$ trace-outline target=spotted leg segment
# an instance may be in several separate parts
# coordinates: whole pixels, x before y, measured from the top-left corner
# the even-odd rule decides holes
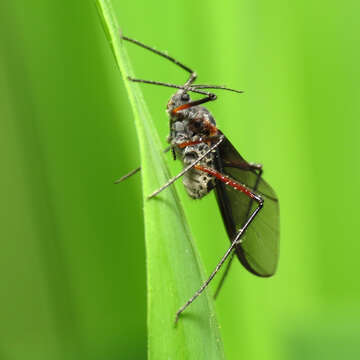
[[[209,174],[213,176],[227,185],[232,187],[236,190],[241,192],[258,203],[258,205],[255,209],[249,216],[249,217],[243,226],[238,232],[231,245],[213,271],[209,277],[203,284],[187,302],[177,311],[175,319],[175,326],[182,312],[203,292],[220,269],[229,256],[233,253],[233,251],[237,245],[241,243],[241,238],[263,206],[263,199],[258,195],[254,192],[245,186],[239,183],[227,176],[219,172],[214,169],[206,167],[199,165],[195,165],[194,168]]]
[[[243,169],[249,171],[253,170],[257,171],[257,176],[255,184],[252,190],[256,192],[263,172],[262,165],[263,164],[251,163],[245,163]],[[220,280],[214,293],[214,294],[213,298],[216,299],[220,292],[227,276],[234,258],[235,252],[233,252],[228,262]],[[248,215],[249,216],[253,203],[254,202],[250,201],[247,213]]]

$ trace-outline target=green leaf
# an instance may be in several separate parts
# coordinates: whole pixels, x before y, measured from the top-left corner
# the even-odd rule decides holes
[[[148,347],[149,359],[224,359],[223,347],[211,297],[206,291],[182,314],[176,328],[174,325],[175,313],[198,289],[205,279],[203,268],[198,255],[177,194],[174,186],[167,189],[155,198],[150,200],[145,200],[147,196],[166,182],[170,176],[163,158],[162,150],[163,146],[160,141],[138,85],[127,80],[127,76],[133,76],[133,72],[122,40],[120,38],[120,30],[115,18],[110,1],[98,0],[97,4],[103,24],[125,83],[134,114],[136,127],[139,140],[141,158],[143,195],[144,199],[144,215],[147,261],[148,327]]]

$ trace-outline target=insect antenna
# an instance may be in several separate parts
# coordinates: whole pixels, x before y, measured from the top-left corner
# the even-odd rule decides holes
[[[135,82],[149,84],[162,86],[179,89],[184,89],[184,90],[193,92],[208,96],[213,93],[211,93],[197,89],[195,86],[191,85],[192,86],[183,85],[179,85],[150,80],[138,79],[130,77],[128,77],[128,80]]]
[[[190,86],[193,88],[200,89],[221,89],[230,91],[238,93],[242,93],[245,91],[230,88],[224,87],[226,86],[216,85],[201,85],[195,84]]]
[[[131,42],[164,58],[170,61],[181,68],[190,73],[190,76],[186,83],[182,86],[155,81],[130,78],[128,79],[132,81],[164,86],[181,89],[186,89],[186,90],[205,95],[210,94],[207,92],[203,92],[197,89],[221,89],[239,93],[243,93],[243,91],[234,89],[228,88],[224,86],[212,85],[191,85],[196,80],[197,76],[196,72],[174,58],[163,52],[144,44],[139,41],[120,34],[120,37],[124,40]]]

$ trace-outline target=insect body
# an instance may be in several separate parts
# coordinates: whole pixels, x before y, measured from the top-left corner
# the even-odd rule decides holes
[[[189,68],[168,55],[141,43],[136,40],[123,36],[124,40],[134,43],[169,60],[190,73],[189,78],[183,86],[155,81],[129,78],[130,81],[170,87],[178,89],[176,93],[171,97],[167,105],[167,110],[170,120],[170,133],[168,140],[175,159],[179,158],[183,163],[184,169],[160,188],[151,194],[148,198],[156,196],[183,175],[183,183],[189,196],[195,199],[200,199],[214,189],[223,220],[231,245],[222,258],[210,276],[200,288],[178,311],[176,315],[176,322],[181,313],[201,294],[225,262],[229,258],[228,264],[215,295],[216,296],[228,271],[235,254],[244,267],[253,274],[262,277],[272,276],[276,270],[278,259],[279,229],[279,210],[278,201],[275,193],[272,189],[262,178],[262,165],[247,162],[237,151],[217,127],[214,119],[210,112],[201,104],[216,100],[216,95],[203,89],[221,89],[236,92],[240,91],[216,85],[194,85],[197,74]],[[206,97],[196,100],[191,100],[189,92],[201,94]],[[137,168],[117,181],[120,182],[141,169]]]
[[[174,150],[185,166],[188,166],[205,154],[210,148],[211,142],[202,141],[204,139],[218,135],[214,118],[207,109],[199,105],[194,106],[188,109],[184,109],[180,111],[174,112],[176,108],[186,105],[190,102],[190,96],[183,90],[179,90],[170,100],[168,104],[167,110],[170,116],[170,135],[168,140]],[[183,175],[183,183],[190,197],[197,199],[201,198],[214,188],[215,184],[215,180],[213,176],[202,171],[192,168]],[[198,165],[205,166],[212,168],[215,166],[215,154],[210,152],[200,161]]]

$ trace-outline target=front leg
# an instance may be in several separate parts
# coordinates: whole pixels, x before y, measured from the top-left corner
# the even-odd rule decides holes
[[[220,145],[224,138],[224,135],[221,135],[218,141],[213,145],[202,155],[192,163],[190,164],[186,167],[178,174],[157,190],[155,191],[146,198],[150,199],[154,197],[164,190],[172,184],[178,179],[181,177],[192,168],[198,164],[199,162]],[[205,141],[200,141],[203,142]]]

